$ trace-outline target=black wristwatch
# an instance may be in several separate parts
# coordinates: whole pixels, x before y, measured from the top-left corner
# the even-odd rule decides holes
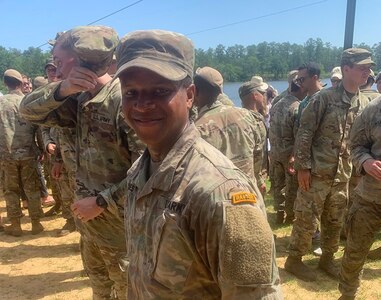
[[[102,207],[100,208],[106,209],[108,206],[108,204],[104,198],[100,195],[99,194],[96,198],[96,202],[97,206]]]

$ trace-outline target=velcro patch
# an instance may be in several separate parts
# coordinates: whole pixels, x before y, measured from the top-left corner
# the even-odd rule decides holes
[[[238,192],[231,195],[231,203],[233,204],[250,203],[255,204],[257,201],[256,195],[252,193],[246,192]]]

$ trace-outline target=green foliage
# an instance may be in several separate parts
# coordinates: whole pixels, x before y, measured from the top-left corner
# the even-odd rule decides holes
[[[0,47],[0,73],[1,78],[5,71],[10,68],[15,69],[33,79],[37,76],[44,76],[44,68],[46,61],[46,59],[50,56],[50,52],[43,52],[38,48],[31,47],[26,50],[22,52],[19,50],[11,48],[7,49],[1,46]],[[2,79],[0,85],[0,91],[4,93],[6,92],[6,87],[5,89]]]
[[[266,80],[274,80],[285,79],[289,71],[297,68],[306,62],[313,61],[321,65],[323,77],[328,75],[333,67],[340,65],[342,48],[333,46],[329,43],[324,43],[320,38],[314,39],[310,38],[303,45],[291,44],[288,42],[279,43],[271,42],[272,43],[265,42],[245,47],[241,45],[237,45],[226,47],[222,45],[218,45],[215,49],[211,48],[207,50],[199,49],[196,50],[196,67],[210,66],[219,70],[222,74],[226,82],[247,81],[254,75],[260,75]],[[381,69],[381,42],[372,47],[362,44],[356,46],[368,49],[373,51],[373,56],[376,63],[375,71]]]

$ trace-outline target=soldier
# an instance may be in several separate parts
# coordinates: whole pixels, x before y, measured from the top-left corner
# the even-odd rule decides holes
[[[11,225],[5,229],[6,233],[13,236],[20,236],[23,234],[20,223],[20,219],[22,215],[20,204],[20,198],[23,191],[27,198],[28,202],[28,209],[32,224],[32,234],[37,234],[45,230],[39,220],[42,214],[40,198],[40,194],[37,183],[38,181],[37,162],[40,152],[36,143],[36,137],[37,127],[22,119],[19,114],[19,106],[23,96],[22,90],[23,80],[21,74],[17,71],[13,69],[7,69],[4,74],[4,82],[10,92],[4,96],[0,108],[0,137],[1,135],[0,151],[2,167],[5,170],[3,182],[4,196],[6,203],[8,217],[11,221]]]
[[[119,299],[126,299],[127,280],[119,265],[120,259],[125,257],[126,249],[123,220],[123,203],[108,202],[98,202],[97,195],[103,190],[122,180],[133,162],[139,155],[140,149],[134,133],[125,123],[121,109],[121,96],[119,80],[114,80],[106,73],[112,60],[112,55],[118,40],[117,34],[112,28],[101,26],[82,26],[68,31],[59,36],[53,47],[53,54],[58,75],[63,81],[51,83],[23,99],[21,114],[33,122],[50,126],[76,128],[76,201],[72,206],[74,216],[80,221],[77,225],[81,234],[81,251],[93,291],[93,299],[110,299],[113,289]]]
[[[336,279],[338,275],[338,269],[334,264],[334,253],[338,250],[340,230],[342,225],[343,215],[347,200],[347,186],[352,167],[347,146],[349,131],[356,116],[366,105],[369,100],[359,92],[359,87],[365,83],[370,72],[370,68],[374,63],[371,59],[371,53],[365,49],[357,48],[345,49],[342,55],[341,66],[343,77],[342,83],[338,87],[320,91],[310,101],[302,115],[295,145],[295,167],[298,173],[299,188],[297,198],[294,205],[295,219],[291,235],[290,252],[285,264],[285,269],[302,280],[311,281],[316,280],[316,273],[302,262],[302,258],[310,249],[312,236],[317,229],[318,221],[321,220],[321,243],[322,255],[319,261],[319,268]]]
[[[323,87],[320,80],[320,75],[321,71],[319,65],[313,62],[308,62],[310,63],[304,64],[298,68],[297,79],[296,77],[297,84],[301,86],[307,94],[305,98],[301,101],[298,110],[297,121],[297,125],[299,128],[301,116],[303,111],[310,101],[313,96],[320,91]]]
[[[198,117],[195,124],[200,133],[202,138],[219,150],[226,156],[241,170],[250,178],[255,182],[254,163],[254,155],[255,143],[254,138],[257,130],[256,121],[250,112],[246,109],[223,105],[218,99],[219,96],[222,92],[221,86],[222,82],[222,75],[216,70],[209,67],[205,67],[197,70],[194,79],[196,90],[194,103],[198,110]]]
[[[277,212],[277,223],[282,224],[286,221],[289,225],[294,219],[293,207],[298,187],[297,177],[294,168],[294,150],[295,138],[297,131],[297,112],[299,104],[306,94],[304,89],[293,81],[291,85],[290,93],[280,100],[272,109],[272,114],[270,120],[270,125],[269,136],[271,147],[273,170],[273,177],[274,185],[273,190],[275,203],[274,207]],[[284,195],[282,191],[284,188]]]
[[[287,81],[288,79],[288,88],[280,93],[279,95],[275,97],[271,103],[272,107],[273,106],[284,97],[289,93],[290,93],[291,85],[291,84],[295,77],[298,72],[298,70],[291,70],[288,74]],[[270,110],[270,114],[271,116],[271,112]]]
[[[196,128],[188,119],[195,91],[192,81],[194,58],[193,44],[185,36],[171,32],[157,30],[134,32],[124,37],[117,49],[118,70],[115,76],[120,77],[123,97],[123,109],[126,120],[135,131],[140,139],[147,144],[147,150],[128,172],[127,179],[121,185],[121,192],[112,190],[103,197],[108,198],[122,194],[126,198],[125,221],[129,263],[128,267],[129,295],[132,299],[192,299],[260,299],[282,299],[273,250],[274,245],[271,230],[259,205],[262,200],[258,190],[245,175],[234,166],[224,155],[202,139]]]
[[[376,79],[374,73],[372,69],[371,72],[368,77],[366,84],[365,84],[360,87],[361,93],[368,97],[370,103],[370,101],[371,101],[380,95],[380,93],[376,90],[372,89],[373,84],[374,84]]]
[[[363,175],[355,191],[356,194],[347,219],[347,240],[344,254],[341,265],[339,289],[342,295],[339,299],[355,299],[356,294],[359,287],[364,265],[367,255],[376,235],[381,228],[381,203],[380,199],[381,187],[381,113],[381,97],[378,97],[369,104],[357,118],[352,127],[350,138],[351,157],[355,168],[359,175]]]
[[[257,79],[256,79],[243,83],[239,89],[239,94],[242,103],[242,107],[250,111],[254,117],[256,129],[254,132],[254,174],[259,188],[263,196],[266,192],[266,184],[265,182],[267,174],[267,130],[264,117],[257,110],[262,108],[262,105],[265,101],[265,95],[268,85],[262,81]]]
[[[333,87],[337,87],[340,83],[342,80],[342,76],[341,67],[339,66],[335,67],[334,67],[331,72],[330,79],[332,86]]]

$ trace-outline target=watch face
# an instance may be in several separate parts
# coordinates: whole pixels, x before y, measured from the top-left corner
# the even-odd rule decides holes
[[[108,205],[104,198],[100,196],[99,195],[96,199],[96,203],[98,206],[103,208],[107,208]]]

